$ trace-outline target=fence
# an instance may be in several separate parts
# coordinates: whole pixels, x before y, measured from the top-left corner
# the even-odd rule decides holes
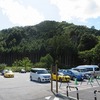
[[[94,100],[97,100],[97,96],[96,93],[99,92],[100,92],[100,91],[96,90],[94,90]]]
[[[69,97],[68,87],[69,88],[75,88],[77,92],[76,94],[77,96],[77,100],[79,100],[79,95],[78,88],[73,86],[68,86],[66,87],[67,91],[66,89],[67,97]]]

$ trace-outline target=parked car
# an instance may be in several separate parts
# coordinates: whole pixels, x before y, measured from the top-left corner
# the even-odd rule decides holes
[[[13,78],[14,77],[14,73],[10,70],[8,71],[5,73],[4,72],[4,77],[7,78]]]
[[[32,68],[30,72],[30,80],[33,81],[34,80],[40,82],[50,82],[50,76],[51,76],[49,72],[48,74],[48,71],[44,68]]]
[[[1,73],[1,75],[3,75],[9,71],[6,69],[4,69]]]
[[[85,68],[71,68],[79,72],[83,75],[84,79],[86,79],[90,77],[91,76],[91,72],[87,71],[87,69]]]
[[[59,73],[58,71],[58,81],[67,82],[69,82],[71,80],[70,76],[66,75],[62,74],[64,73]],[[55,80],[57,80],[56,76],[57,75],[53,73],[52,75],[52,79]]]
[[[64,75],[69,75],[73,81],[74,80],[77,79],[79,81],[83,81],[84,78],[83,75],[79,72],[75,70],[71,69],[69,70],[63,71]]]
[[[96,65],[80,65],[75,68],[84,68],[92,75],[90,76],[97,77],[95,76],[100,76],[100,68]]]
[[[26,73],[26,70],[25,69],[21,69],[20,73],[21,72],[22,73]]]

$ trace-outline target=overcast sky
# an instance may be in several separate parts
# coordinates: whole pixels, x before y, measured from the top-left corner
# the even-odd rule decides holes
[[[65,21],[69,23],[73,23],[77,25],[84,25],[88,27],[95,26],[96,29],[100,30],[100,0],[0,0],[0,30],[13,27],[16,26],[20,26],[35,25],[41,22],[41,21],[48,20],[53,20],[61,22],[61,21]]]

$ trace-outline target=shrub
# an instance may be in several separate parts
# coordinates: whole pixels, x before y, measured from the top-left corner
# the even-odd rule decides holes
[[[46,68],[47,65],[45,64],[47,63],[39,62],[33,65],[36,67],[41,68]]]
[[[11,65],[14,66],[13,69],[15,71],[20,71],[21,69],[25,69],[27,71],[31,70],[30,69],[33,65],[34,64],[30,62],[32,61],[28,59],[30,58],[26,57],[21,60],[19,60],[13,61],[15,62]]]
[[[0,72],[5,69],[6,65],[7,64],[2,63],[1,65],[0,63]]]

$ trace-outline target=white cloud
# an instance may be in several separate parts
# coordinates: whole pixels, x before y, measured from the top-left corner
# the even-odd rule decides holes
[[[44,20],[44,16],[35,9],[34,8],[30,6],[26,6],[22,5],[23,4],[19,1],[21,0],[0,0],[0,7],[2,10],[3,14],[5,14],[13,24],[23,25],[23,26],[27,25],[31,25],[36,24]]]
[[[60,16],[61,16],[61,20],[65,20],[70,21],[74,19],[77,19],[79,21],[85,21],[90,18],[95,18],[100,17],[100,1],[98,0],[50,0],[52,4],[53,4],[58,7]]]

